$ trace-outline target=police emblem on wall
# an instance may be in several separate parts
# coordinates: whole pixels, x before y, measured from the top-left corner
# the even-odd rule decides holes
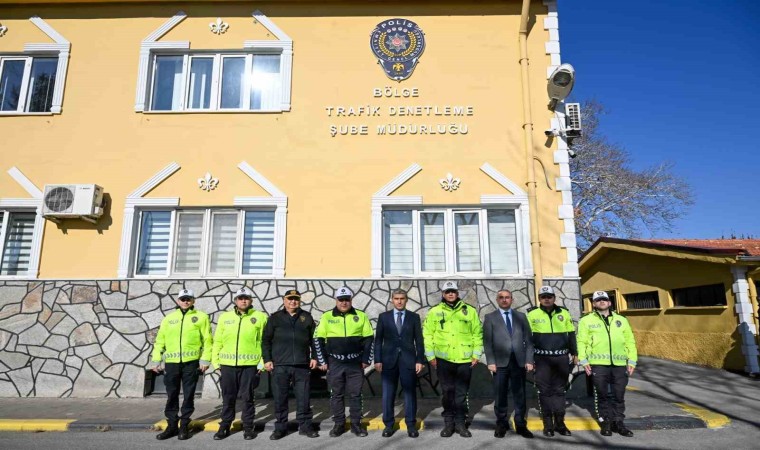
[[[386,20],[377,25],[371,34],[370,45],[373,52],[377,57],[380,64],[388,77],[399,82],[410,77],[425,47],[424,34],[416,23],[402,18],[395,18]]]

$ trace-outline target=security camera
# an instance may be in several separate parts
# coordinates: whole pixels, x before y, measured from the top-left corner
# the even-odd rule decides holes
[[[559,136],[560,132],[558,130],[552,129],[548,129],[544,131],[544,132],[547,137],[555,137]]]
[[[562,64],[553,72],[549,78],[547,88],[549,99],[550,97],[549,109],[553,111],[556,107],[557,103],[568,97],[573,88],[575,79],[575,72],[573,67],[569,64]]]

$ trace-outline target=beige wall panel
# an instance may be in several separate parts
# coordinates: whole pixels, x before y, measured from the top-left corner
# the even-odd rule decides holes
[[[148,195],[152,197],[180,196],[181,205],[231,205],[233,197],[266,195],[235,166],[244,159],[288,195],[287,277],[367,277],[370,270],[370,199],[376,191],[412,163],[419,163],[424,169],[395,194],[422,194],[428,204],[478,204],[480,195],[505,192],[478,168],[487,161],[522,187],[526,176],[523,136],[518,43],[519,5],[442,3],[438,5],[384,4],[247,4],[181,5],[190,16],[163,39],[189,39],[193,48],[218,48],[217,41],[240,50],[244,39],[266,39],[262,25],[254,25],[250,13],[258,7],[295,41],[291,112],[280,113],[180,114],[135,114],[134,107],[140,41],[178,11],[178,4],[85,6],[44,6],[14,9],[12,20],[38,14],[73,43],[61,116],[0,117],[0,133],[6,138],[6,148],[24,149],[0,154],[0,168],[16,165],[40,187],[47,183],[100,183],[112,199],[111,215],[96,227],[102,234],[83,223],[65,234],[53,224],[45,233],[40,276],[44,278],[83,277],[112,277],[116,273],[124,198],[169,162],[177,161],[183,168]],[[369,47],[369,34],[377,23],[391,17],[405,17],[419,22],[428,45],[412,77],[402,83],[392,82],[383,73]],[[534,119],[534,144],[552,186],[559,171],[543,135],[551,117],[545,106],[546,57],[544,47],[549,33],[534,24],[529,38]],[[566,254],[558,245],[563,223],[556,218],[561,195],[547,190],[542,170],[537,166],[545,276],[559,276]],[[467,124],[467,135],[376,135],[377,126],[390,123],[412,125]],[[473,106],[473,117],[388,117],[389,106],[427,106]],[[328,117],[325,107],[380,105],[382,117]],[[374,98],[373,88],[418,88],[418,98]],[[330,125],[367,125],[368,136],[330,136]],[[461,189],[452,194],[443,191],[437,182],[449,172],[463,180]],[[200,191],[196,180],[208,171],[221,180],[217,191]],[[225,36],[212,35],[207,24],[219,16],[232,25]],[[87,260],[71,260],[71,253],[87,251]],[[17,192],[3,180],[0,192]]]
[[[0,8],[0,24],[8,28],[7,32],[0,39],[0,52],[22,52],[25,44],[30,43],[50,43],[55,41],[50,38],[28,19],[35,14],[29,14],[27,17],[9,14],[9,6]],[[9,20],[8,16],[15,17]]]

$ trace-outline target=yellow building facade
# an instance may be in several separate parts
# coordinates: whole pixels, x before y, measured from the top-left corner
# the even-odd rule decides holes
[[[707,366],[756,373],[758,369],[757,331],[758,327],[757,279],[760,272],[760,240],[636,240],[601,238],[580,259],[584,312],[592,311],[590,300],[593,292],[603,290],[610,294],[617,309],[629,319],[641,354]]]
[[[497,289],[510,288],[523,308],[532,303],[537,282],[555,285],[561,301],[578,314],[580,293],[566,141],[543,134],[563,122],[563,114],[547,109],[546,79],[560,63],[556,1],[511,1],[474,2],[222,2],[0,1],[0,169],[1,300],[10,307],[0,314],[0,329],[18,337],[33,327],[31,313],[45,340],[79,330],[102,347],[106,343],[83,324],[109,326],[130,342],[130,359],[106,354],[96,369],[83,355],[48,375],[67,378],[51,394],[77,396],[75,372],[117,381],[140,368],[159,318],[181,286],[194,288],[202,309],[216,315],[229,305],[230,293],[242,284],[253,288],[264,311],[273,312],[283,291],[295,287],[303,291],[316,317],[330,307],[332,290],[348,283],[372,318],[385,309],[391,289],[408,289],[413,307],[422,311],[438,301],[441,279],[459,279],[463,298],[487,314]],[[61,330],[46,322],[58,312],[72,316],[73,323]],[[113,305],[133,322],[116,326],[110,316]],[[71,218],[66,213],[83,205],[87,212]],[[103,373],[121,363],[119,377]],[[29,363],[10,370],[27,371]]]

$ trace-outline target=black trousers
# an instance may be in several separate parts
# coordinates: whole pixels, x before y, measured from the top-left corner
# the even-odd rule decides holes
[[[622,421],[624,418],[625,407],[624,398],[625,390],[628,383],[628,376],[626,366],[610,366],[594,365],[592,368],[592,378],[594,386],[597,414],[600,421],[611,421],[609,422]],[[611,385],[612,393],[610,394],[609,389]]]
[[[386,427],[391,427],[395,424],[394,405],[399,382],[400,381],[404,395],[405,417],[405,422],[409,430],[413,429],[416,425],[417,400],[416,393],[416,381],[417,377],[414,368],[405,367],[401,369],[399,362],[392,368],[387,370],[384,366],[381,373],[382,387],[382,395],[383,421]]]
[[[275,413],[275,430],[286,431],[287,427],[289,409],[288,406],[288,396],[289,388],[292,384],[296,399],[297,409],[296,419],[302,432],[310,429],[312,424],[312,411],[310,403],[310,381],[311,371],[308,366],[304,365],[288,366],[290,365],[276,365],[273,370],[272,383],[272,389]]]
[[[442,391],[442,396],[443,416],[445,424],[449,425],[454,423],[465,424],[468,411],[467,396],[469,388],[472,370],[471,363],[455,363],[440,359],[437,359],[437,376],[439,380]]]
[[[242,416],[241,418],[244,429],[252,429],[254,425],[255,406],[254,405],[254,390],[258,387],[260,379],[258,372],[257,366],[226,366],[222,365],[220,383],[222,394],[223,403],[221,415],[220,428],[229,428],[234,420],[236,401],[239,395],[243,401]]]
[[[514,419],[516,427],[527,427],[526,414],[526,396],[525,385],[526,375],[525,368],[518,365],[513,353],[507,367],[497,367],[497,371],[493,376],[493,382],[495,398],[494,408],[497,425],[508,427],[508,393],[511,391],[514,403]]]
[[[349,397],[349,413],[352,426],[359,426],[361,422],[362,410],[362,398],[361,394],[364,378],[364,372],[359,362],[348,364],[342,364],[331,359],[328,364],[329,369],[326,377],[330,393],[330,405],[335,424],[345,423],[345,396]]]
[[[558,414],[559,413],[564,414],[565,410],[565,390],[570,371],[569,358],[567,354],[554,356],[546,355],[535,355],[535,362],[536,367],[535,380],[536,386],[538,390],[539,404],[542,415]]]
[[[165,408],[165,415],[170,425],[175,424],[181,419],[184,422],[189,421],[194,410],[194,397],[200,373],[199,368],[199,360],[180,363],[165,363],[164,376],[164,384],[166,388],[167,396],[167,400]],[[181,415],[178,417],[180,410],[179,401],[180,387],[184,395],[181,410]]]

